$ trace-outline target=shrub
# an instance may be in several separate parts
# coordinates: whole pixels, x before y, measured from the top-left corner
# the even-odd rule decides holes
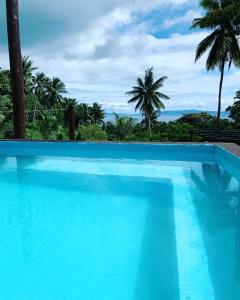
[[[81,126],[78,129],[77,136],[77,140],[107,140],[107,136],[106,132],[98,125],[94,124],[93,125]]]

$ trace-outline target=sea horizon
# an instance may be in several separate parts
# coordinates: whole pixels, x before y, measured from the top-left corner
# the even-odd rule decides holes
[[[217,111],[212,111],[192,110],[165,110],[167,111],[162,111],[159,117],[158,118],[159,121],[165,122],[169,122],[174,121],[182,117],[186,114],[197,113],[206,112],[213,116],[217,116]],[[121,113],[116,113],[120,116],[125,117],[123,116],[128,117],[135,118],[136,120],[140,120],[142,119],[142,115],[139,113],[133,113],[119,112]],[[105,115],[105,121],[113,121],[114,119],[114,112],[106,112]],[[229,113],[225,111],[224,110],[221,114],[221,118],[229,118]]]

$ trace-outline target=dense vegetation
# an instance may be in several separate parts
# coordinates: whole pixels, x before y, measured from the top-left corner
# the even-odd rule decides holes
[[[230,66],[240,67],[240,48],[239,44],[240,28],[240,0],[200,0],[200,4],[205,12],[203,16],[194,20],[191,27],[210,31],[209,35],[198,45],[196,53],[196,62],[204,53],[208,52],[206,66],[207,71],[219,68],[221,76],[219,86],[218,109],[217,117],[212,116],[205,112],[185,115],[178,120],[167,123],[161,121],[161,110],[165,108],[164,101],[170,98],[161,91],[167,77],[161,77],[155,81],[153,68],[146,70],[144,78],[137,78],[137,84],[126,94],[130,97],[128,103],[136,103],[136,110],[140,111],[142,115],[141,121],[115,114],[113,121],[104,122],[105,114],[101,106],[97,102],[91,105],[80,103],[75,99],[67,97],[66,85],[58,78],[50,78],[43,73],[38,72],[29,57],[23,57],[21,65],[20,45],[15,44],[20,41],[16,34],[17,27],[12,31],[8,32],[9,41],[16,41],[8,44],[12,46],[18,46],[16,50],[12,47],[10,53],[10,63],[12,70],[12,86],[9,70],[0,70],[0,138],[25,137],[25,122],[27,139],[68,139],[69,133],[69,122],[76,126],[76,139],[81,140],[142,141],[189,141],[189,129],[194,128],[221,128],[225,129],[240,128],[240,90],[236,94],[234,104],[226,109],[231,119],[220,120],[224,74],[227,66],[230,70]],[[8,6],[8,21],[16,24],[12,8]],[[75,111],[75,116],[70,118],[70,109]],[[15,9],[17,12],[17,1],[14,1]],[[17,51],[19,60],[14,59]],[[70,131],[74,135],[73,126]],[[25,105],[25,119],[24,116],[24,101]],[[24,98],[22,88],[24,84]],[[15,129],[22,128],[21,132]],[[21,68],[23,72],[18,72]],[[24,83],[19,85],[20,81]]]
[[[158,97],[149,99],[155,101],[153,106],[148,106],[141,102],[142,98],[137,95],[136,99],[140,99],[140,103],[137,102],[137,110],[139,107],[143,116],[142,120],[114,115],[114,120],[110,121],[104,122],[105,114],[101,106],[96,103],[89,105],[85,103],[79,103],[75,99],[67,97],[67,92],[64,83],[58,78],[49,78],[43,73],[39,73],[33,63],[28,57],[24,57],[23,62],[27,133],[27,138],[32,139],[58,139],[56,140],[68,139],[68,119],[67,110],[69,106],[74,106],[76,113],[75,119],[76,129],[76,136],[78,140],[99,140],[122,141],[149,141],[149,125],[151,130],[151,141],[190,141],[189,129],[194,128],[214,128],[216,123],[216,118],[205,112],[198,114],[188,114],[175,121],[167,123],[161,121],[161,110],[165,104],[159,98],[168,100],[168,97],[159,91],[163,84],[165,77],[155,81],[152,69],[146,71],[144,80],[137,78],[140,85],[148,84],[148,75]],[[10,73],[8,70],[0,70],[0,138],[13,138],[12,113],[12,103],[11,96]],[[240,92],[237,92],[235,102],[232,106],[228,108],[232,121],[227,119],[221,120],[220,124],[221,128],[240,128]],[[145,113],[145,106],[147,110]]]
[[[101,106],[95,103],[91,106],[84,103],[79,103],[73,98],[66,97],[67,93],[64,83],[58,78],[49,78],[43,73],[34,73],[37,69],[28,57],[24,57],[22,62],[23,68],[24,84],[27,132],[27,138],[32,139],[67,139],[68,137],[67,110],[69,106],[74,106],[76,111],[76,127],[82,126],[95,125],[103,126],[104,112],[101,108]],[[13,116],[12,109],[10,70],[0,70],[0,138],[13,138],[13,129],[12,120]]]

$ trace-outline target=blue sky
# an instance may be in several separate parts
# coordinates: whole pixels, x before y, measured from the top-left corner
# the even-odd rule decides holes
[[[134,112],[134,107],[127,104],[127,98],[125,94],[135,83],[136,77],[144,75],[144,70],[149,67],[154,67],[156,78],[163,76],[169,76],[163,91],[172,98],[166,104],[167,110],[184,109],[204,109],[215,110],[217,103],[219,76],[218,71],[207,73],[205,69],[204,58],[195,65],[194,60],[194,54],[197,44],[206,36],[206,32],[194,31],[190,29],[192,19],[202,14],[198,0],[80,0],[20,0],[22,49],[23,55],[29,55],[38,67],[48,75],[60,77],[66,84],[69,95],[74,97],[81,102],[91,103],[96,101],[102,104],[107,111],[128,112]],[[224,108],[233,102],[235,92],[240,88],[239,71],[233,68],[226,75],[224,86],[223,103]],[[5,15],[1,9],[0,24],[0,57],[1,67],[8,67]]]

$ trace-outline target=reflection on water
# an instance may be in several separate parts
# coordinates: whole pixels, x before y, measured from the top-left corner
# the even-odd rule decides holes
[[[194,170],[191,171],[191,178],[194,185],[192,189],[193,200],[199,220],[208,260],[209,269],[215,292],[215,296],[217,300],[236,300],[240,299],[240,202],[239,181],[224,170],[218,164],[202,164],[202,171],[198,172]]]

